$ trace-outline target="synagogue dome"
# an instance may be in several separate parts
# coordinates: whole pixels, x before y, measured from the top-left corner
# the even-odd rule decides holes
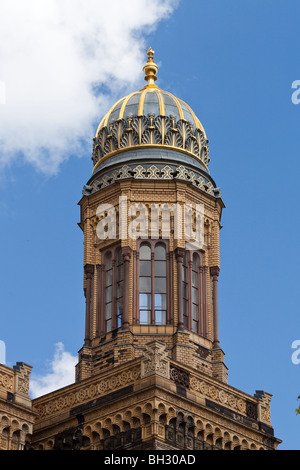
[[[101,120],[94,139],[93,160],[95,173],[106,160],[116,155],[129,150],[164,149],[168,151],[173,150],[178,154],[182,153],[195,159],[201,168],[208,173],[209,154],[208,141],[203,126],[189,105],[169,92],[161,90],[156,84],[158,67],[153,60],[154,51],[150,48],[147,52],[148,60],[144,68],[146,84],[141,90],[133,92],[116,102]]]

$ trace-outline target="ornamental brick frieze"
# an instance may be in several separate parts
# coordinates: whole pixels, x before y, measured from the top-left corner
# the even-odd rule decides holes
[[[258,415],[257,406],[257,401],[254,397],[252,402],[249,397],[243,397],[239,394],[234,392],[234,390],[229,390],[221,386],[211,383],[205,379],[201,379],[195,376],[191,376],[190,381],[190,389],[194,391],[198,392],[206,398],[224,407],[234,411],[247,417],[256,420]],[[264,416],[264,421],[268,421],[266,416]]]
[[[24,363],[18,362],[12,369],[7,367],[3,365],[0,365],[0,397],[7,399],[12,402],[22,405],[30,409],[31,407],[31,400],[29,396],[29,379],[32,367]]]
[[[261,420],[265,422],[271,422],[270,407],[265,406],[264,408],[262,405],[261,410]]]
[[[27,372],[25,373],[20,375],[19,378],[17,375],[16,386],[16,392],[24,395],[28,395],[29,393],[29,379],[30,371],[28,374]]]
[[[158,341],[154,341],[146,345],[146,349],[144,353],[144,356],[141,361],[141,378],[146,377],[150,375],[155,374],[162,376],[169,379],[170,362],[166,348],[166,344]]]
[[[220,190],[214,187],[211,181],[201,173],[182,165],[174,165],[170,164],[166,165],[160,164],[150,164],[140,163],[138,164],[126,164],[118,168],[100,174],[93,179],[89,184],[89,186],[85,186],[83,192],[84,195],[91,194],[107,187],[118,181],[130,178],[141,180],[182,180],[187,182],[213,196],[220,197]]]
[[[120,439],[126,438],[127,445],[136,443],[140,438],[140,434],[134,438],[130,438],[131,432],[142,427],[142,441],[149,439],[154,435],[161,440],[165,440],[166,432],[170,431],[168,435],[169,440],[175,439],[176,445],[183,446],[185,441],[188,448],[203,449],[212,447],[204,447],[202,443],[213,445],[230,446],[234,448],[241,446],[245,448],[264,446],[270,448],[275,445],[271,436],[263,442],[261,434],[257,434],[258,428],[245,425],[241,436],[241,422],[230,419],[223,415],[199,403],[188,403],[186,399],[160,387],[155,391],[155,397],[152,391],[148,386],[145,390],[141,389],[133,395],[125,396],[116,404],[112,402],[101,408],[101,415],[96,408],[89,410],[88,419],[84,425],[84,435],[91,439],[92,448],[102,450],[104,445],[108,449],[118,448]],[[182,414],[188,420],[191,416],[193,421],[189,427],[193,434],[187,433],[184,441],[182,438],[181,431],[182,426],[175,427],[176,435],[172,437],[172,424],[176,417],[176,423],[181,424],[178,420]],[[45,443],[48,437],[43,436]]]
[[[80,386],[70,387],[67,392],[56,397],[50,398],[46,401],[37,399],[33,403],[33,409],[37,412],[41,418],[57,413],[61,412],[66,409],[75,407],[89,401],[107,394],[111,392],[122,388],[135,382],[140,376],[140,366],[136,366],[131,368],[109,376],[99,378],[98,380],[90,380],[85,385],[81,383]]]
[[[260,442],[255,433],[261,429],[259,419],[270,400],[270,395],[259,395],[260,400],[242,394],[227,385],[219,383],[188,368],[186,369],[169,358],[167,354],[166,345],[160,341],[154,341],[146,345],[143,355],[135,360],[131,368],[122,367],[119,371],[106,374],[97,380],[95,377],[69,387],[66,393],[50,397],[47,401],[37,399],[34,403],[34,410],[40,414],[40,420],[67,411],[70,420],[81,414],[89,417],[85,427],[85,435],[98,432],[100,445],[103,450],[104,443],[107,448],[118,448],[118,443],[125,435],[114,435],[117,427],[121,433],[127,432],[126,423],[130,423],[131,429],[142,427],[142,440],[150,438],[154,434],[164,440],[167,432],[170,443],[174,438],[177,446],[185,445],[189,448],[203,448],[206,436],[214,433],[205,429],[206,423],[214,424],[216,431],[212,446],[218,442],[225,446],[219,434],[219,430],[223,436],[230,431],[230,445],[238,447],[240,425],[245,427],[243,436],[247,438],[243,445],[251,446],[267,445]],[[195,425],[195,435],[182,437],[179,430],[174,433],[170,425],[179,412],[185,415],[188,408],[188,415],[193,417]],[[149,386],[144,391],[141,379],[147,378],[153,375],[160,376],[169,381],[161,381],[154,397]],[[168,388],[168,382],[185,387],[187,396],[174,395]],[[187,407],[188,394],[193,394],[193,403],[189,402]],[[267,447],[272,447],[273,440],[270,436]],[[267,423],[263,433],[269,435]],[[101,419],[97,409],[101,405]],[[109,430],[110,436],[106,436],[105,430]],[[135,392],[135,383],[139,387]],[[199,438],[198,433],[204,436]]]
[[[6,373],[1,370],[0,371],[0,392],[2,388],[4,391],[13,392],[14,388],[14,376],[11,374]]]
[[[171,363],[170,372],[170,379],[176,383],[176,384],[184,387],[189,388],[190,382],[190,374],[186,371],[183,369],[172,364]]]
[[[271,418],[270,413],[270,405],[272,397],[273,396],[264,391],[256,391],[255,395],[254,396],[259,399],[261,404],[260,407],[260,416],[261,420],[265,422],[270,423]]]

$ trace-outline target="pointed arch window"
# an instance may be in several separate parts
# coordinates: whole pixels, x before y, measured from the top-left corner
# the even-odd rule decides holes
[[[139,323],[149,325],[153,324],[158,325],[163,325],[167,323],[168,298],[167,293],[167,272],[168,268],[167,255],[167,248],[165,243],[160,241],[142,242],[139,248],[139,294],[138,299]]]

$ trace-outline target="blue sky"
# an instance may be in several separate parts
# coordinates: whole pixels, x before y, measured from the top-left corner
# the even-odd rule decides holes
[[[26,108],[21,123],[18,113],[7,115],[8,104],[0,106],[0,127],[15,119],[15,128],[0,136],[6,145],[0,145],[0,256],[1,316],[0,339],[6,344],[6,364],[11,367],[19,360],[33,366],[32,377],[40,380],[45,376],[55,378],[53,355],[64,352],[72,364],[84,340],[83,237],[78,225],[81,191],[91,174],[92,133],[112,101],[144,85],[141,69],[145,61],[145,47],[152,46],[159,69],[157,85],[187,102],[203,124],[210,142],[210,173],[221,189],[225,207],[222,218],[221,243],[221,271],[219,281],[219,313],[221,346],[225,353],[230,385],[252,395],[258,389],[272,394],[271,415],[276,436],[284,441],[280,449],[300,450],[299,435],[300,418],[294,412],[300,392],[300,366],[292,362],[292,343],[300,338],[298,286],[299,280],[299,180],[300,106],[292,103],[292,83],[300,78],[298,41],[300,6],[295,0],[181,0],[173,9],[170,2],[153,2],[157,15],[152,17],[152,29],[138,16],[132,30],[125,31],[130,49],[130,60],[123,62],[124,50],[112,57],[118,64],[89,63],[103,79],[99,86],[101,97],[91,108],[75,107],[73,120],[59,112],[60,128],[50,128],[46,100],[33,119]],[[79,135],[80,146],[73,147],[61,137],[65,129],[69,139]],[[122,69],[122,75],[110,83],[113,68]],[[82,116],[92,118],[83,137]],[[0,80],[6,80],[5,62],[0,61]],[[69,107],[68,97],[56,93],[57,109],[63,99]],[[30,152],[30,142],[39,144],[35,152]],[[170,7],[167,12],[159,12],[159,4]],[[53,140],[57,136],[59,147],[53,150]],[[31,122],[30,130],[21,124]],[[35,122],[39,135],[32,131]],[[0,47],[0,59],[6,56]],[[68,73],[61,67],[60,74]]]

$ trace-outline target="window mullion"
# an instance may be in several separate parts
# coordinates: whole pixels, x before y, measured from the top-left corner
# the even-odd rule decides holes
[[[172,281],[171,271],[170,267],[171,267],[170,257],[170,253],[168,250],[166,258],[166,284],[167,288],[166,299],[166,324],[170,324],[171,322],[171,300],[172,286],[171,279]]]
[[[193,300],[192,293],[193,295],[192,284],[192,272],[193,260],[191,251],[189,251],[188,260],[188,329],[192,331],[193,321]]]
[[[200,265],[198,269],[198,310],[199,314],[198,321],[198,334],[200,335],[204,335],[204,311],[203,280],[203,267]]]
[[[154,266],[154,254],[153,245],[151,248],[151,324],[155,324],[155,285]]]
[[[116,273],[116,259],[115,252],[116,254],[115,250],[113,253],[112,266],[112,329],[118,328],[117,327],[117,311],[116,313],[117,305],[117,298],[116,300],[117,295],[116,280],[117,282]]]

